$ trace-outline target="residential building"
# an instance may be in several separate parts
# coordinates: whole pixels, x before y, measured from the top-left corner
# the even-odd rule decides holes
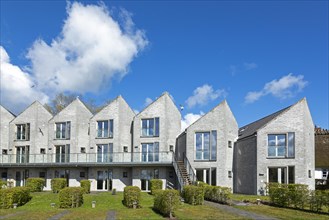
[[[329,183],[328,184],[329,175],[329,130],[316,127],[315,130],[315,173],[316,185],[317,187],[326,186],[328,189]]]
[[[239,136],[234,148],[234,192],[248,194],[265,194],[266,183],[272,182],[285,183],[295,183],[308,185],[310,189],[314,189],[314,126],[310,112],[305,98],[295,104],[240,128],[239,131]]]

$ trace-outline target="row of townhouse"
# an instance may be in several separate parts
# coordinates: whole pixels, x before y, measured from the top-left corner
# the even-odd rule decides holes
[[[17,186],[23,186],[28,177],[40,177],[46,179],[45,190],[51,190],[50,180],[57,177],[66,178],[69,186],[79,186],[82,179],[90,179],[92,191],[110,190],[114,188],[121,192],[126,185],[135,185],[146,191],[150,190],[150,179],[156,178],[163,179],[163,188],[179,188],[198,180],[214,185],[231,187],[235,192],[253,194],[263,194],[266,182],[297,183],[307,184],[314,189],[314,126],[305,98],[291,106],[239,129],[235,118],[226,101],[222,102],[187,128],[181,133],[181,114],[168,93],[164,92],[161,96],[139,113],[135,113],[120,95],[94,116],[78,98],[53,117],[38,101],[32,104],[17,117],[1,106],[0,167],[1,178],[12,182]]]

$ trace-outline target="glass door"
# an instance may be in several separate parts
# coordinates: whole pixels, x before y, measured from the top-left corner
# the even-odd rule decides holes
[[[97,190],[112,190],[112,171],[110,170],[105,170],[100,171],[97,171]]]

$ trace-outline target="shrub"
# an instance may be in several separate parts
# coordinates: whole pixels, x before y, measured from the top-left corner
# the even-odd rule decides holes
[[[307,201],[309,192],[308,187],[307,185],[299,184],[288,184],[288,206],[292,205],[295,209],[296,208],[304,209],[304,206]]]
[[[176,210],[180,203],[180,196],[178,191],[176,190],[169,189],[165,190],[158,190],[155,192],[154,205],[154,209],[160,212],[162,215],[167,216],[171,218],[173,217],[173,212]]]
[[[84,193],[87,194],[91,193],[90,192],[91,182],[88,180],[81,180],[80,183],[81,187],[84,189]]]
[[[60,208],[71,208],[80,207],[83,203],[83,197],[84,189],[81,187],[67,187],[59,191],[59,198]]]
[[[189,186],[184,186],[183,191],[183,197],[185,201],[186,202],[193,205],[202,205],[204,200],[204,191],[203,187],[200,187],[192,185],[187,185]]]
[[[17,206],[21,206],[28,202],[31,199],[30,192],[29,188],[25,187],[12,187],[14,188],[9,188],[0,190],[0,208],[5,209],[12,208],[14,203],[17,203]]]
[[[58,193],[59,191],[67,186],[67,183],[65,178],[55,178],[51,180],[51,184],[52,192],[54,193]]]
[[[205,188],[206,186],[210,186],[208,184],[201,181],[198,181],[197,184],[197,186]]]
[[[269,183],[268,186],[268,190],[271,203],[278,206],[283,207],[287,207],[288,205],[289,197],[288,188],[286,184],[273,183]]]
[[[26,187],[28,187],[29,188],[31,192],[41,192],[43,189],[45,182],[46,181],[42,178],[28,178],[26,182]]]
[[[227,187],[214,186],[210,186],[208,185],[204,187],[204,198],[205,200],[214,201],[214,202],[227,204],[228,199],[229,200],[231,193],[231,189]]]
[[[129,208],[133,208],[135,204],[136,209],[137,208],[140,207],[141,191],[139,187],[135,186],[127,186],[124,188],[124,192],[123,197],[124,195],[123,201],[124,205],[128,207]]]
[[[0,179],[0,189],[8,187],[7,186],[7,182]]]
[[[161,190],[163,186],[163,184],[162,180],[158,179],[152,179],[151,181],[150,179],[151,194],[154,195],[154,191],[157,190]]]
[[[328,195],[326,195],[325,191],[319,190],[312,190],[310,193],[309,203],[310,207],[310,210],[317,212],[321,211],[322,210],[322,206],[326,204]]]

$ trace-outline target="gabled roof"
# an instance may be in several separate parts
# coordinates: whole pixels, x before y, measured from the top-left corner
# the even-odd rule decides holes
[[[292,107],[292,105],[288,107],[287,107],[276,112],[258,120],[242,127],[240,128],[239,129],[239,138],[237,139],[242,139],[253,135],[256,134],[257,130],[264,126],[271,121],[281,114],[287,110]]]
[[[81,105],[79,106],[83,106],[93,117],[93,115],[88,108],[84,102],[79,99],[79,97],[76,97],[73,101],[66,106],[59,112],[53,116],[50,120],[52,120],[56,117],[62,112],[70,106],[77,102],[78,103]]]
[[[21,112],[19,113],[13,121],[15,121],[17,117],[18,119],[19,117],[20,116],[26,111],[34,105],[38,105],[42,107],[46,112],[50,114],[50,116],[53,116],[51,112],[50,112],[37,100],[33,102],[28,106]]]

